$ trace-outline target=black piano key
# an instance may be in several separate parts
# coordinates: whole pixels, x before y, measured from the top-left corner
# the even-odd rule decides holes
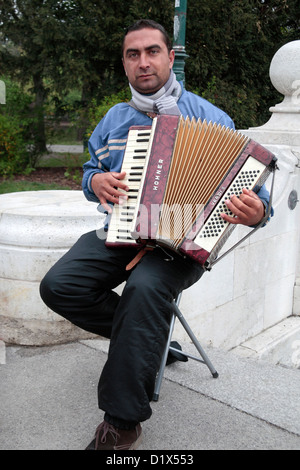
[[[138,137],[143,136],[149,136],[150,138],[151,133],[149,132],[142,131],[137,133]]]

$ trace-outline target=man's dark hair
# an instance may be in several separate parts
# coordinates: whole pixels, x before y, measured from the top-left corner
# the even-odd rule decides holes
[[[159,30],[162,34],[169,53],[172,49],[172,44],[168,34],[165,29],[162,25],[152,20],[146,19],[140,19],[133,24],[127,28],[123,39],[122,48],[122,55],[123,57],[124,49],[124,45],[125,39],[127,34],[133,31],[137,31],[146,28],[150,28]]]

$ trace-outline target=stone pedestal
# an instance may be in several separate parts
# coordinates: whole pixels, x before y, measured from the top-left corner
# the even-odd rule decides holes
[[[102,219],[94,204],[86,200],[81,191],[35,191],[5,194],[0,196],[0,338],[7,343],[27,345],[42,345],[66,342],[92,336],[75,327],[47,308],[39,297],[39,283],[49,269],[73,244],[83,233],[102,227]]]

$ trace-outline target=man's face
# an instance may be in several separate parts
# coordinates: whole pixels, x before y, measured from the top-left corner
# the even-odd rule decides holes
[[[174,61],[175,54],[173,50],[169,52],[165,43],[162,33],[158,30],[151,28],[146,28],[128,33],[124,42],[123,63],[126,74],[131,85],[139,92],[145,94],[149,94],[154,93],[160,89],[168,80]]]

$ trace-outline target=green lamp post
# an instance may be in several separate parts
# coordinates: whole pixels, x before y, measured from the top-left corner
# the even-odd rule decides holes
[[[185,66],[185,61],[188,56],[185,50],[186,21],[187,7],[187,0],[175,0],[174,30],[173,44],[173,48],[175,52],[175,59],[173,69],[176,75],[178,81],[183,81],[185,84],[185,74],[184,70]]]

